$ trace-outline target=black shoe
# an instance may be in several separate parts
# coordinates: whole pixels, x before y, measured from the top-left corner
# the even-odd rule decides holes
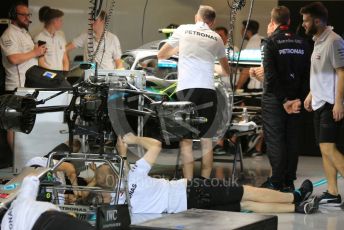
[[[297,213],[310,214],[314,213],[318,210],[319,206],[319,198],[315,196],[308,200],[306,200],[295,206],[295,212]]]
[[[308,200],[308,199],[311,195],[313,191],[313,184],[310,180],[306,179],[301,185],[299,189],[298,189],[294,191],[300,194],[300,202],[302,202],[306,200]]]
[[[332,206],[337,207],[335,206],[340,206],[341,204],[342,203],[340,194],[336,195],[331,195],[333,194],[328,193],[328,191],[326,191],[319,197],[320,201],[320,205],[328,206]]]
[[[281,190],[282,188],[282,186],[280,184],[272,182],[270,178],[267,178],[267,181],[263,183],[263,184],[259,187],[264,188],[275,190]]]

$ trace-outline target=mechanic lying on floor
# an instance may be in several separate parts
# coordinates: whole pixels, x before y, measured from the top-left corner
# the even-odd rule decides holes
[[[268,189],[251,187],[252,186],[231,186],[218,180],[216,181],[208,179],[194,179],[190,181],[186,179],[175,180],[169,181],[165,179],[157,179],[149,176],[148,174],[156,160],[161,150],[161,143],[155,139],[144,137],[138,137],[130,133],[122,138],[118,136],[117,149],[122,157],[126,157],[127,149],[127,145],[135,144],[140,145],[146,149],[146,154],[130,169],[128,177],[128,186],[132,213],[176,213],[192,208],[233,211],[248,210],[256,212],[269,212],[273,213],[290,212],[295,212],[308,214],[316,212],[318,208],[318,201],[317,197],[310,198],[313,188],[311,181],[305,179],[300,188],[292,193],[284,193]],[[115,186],[115,175],[109,176],[110,171],[108,165],[102,165],[95,170],[96,185],[102,187]],[[102,200],[111,202],[111,194],[102,193]],[[120,198],[125,199],[124,194]]]

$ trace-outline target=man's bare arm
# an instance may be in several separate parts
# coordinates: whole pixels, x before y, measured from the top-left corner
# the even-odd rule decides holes
[[[155,165],[153,164],[155,163],[157,158],[161,151],[161,142],[152,138],[144,137],[138,137],[131,133],[127,134],[123,137],[123,142],[127,144],[136,144],[141,146],[146,149],[146,152],[143,158],[151,165]]]
[[[343,106],[344,98],[344,67],[339,67],[341,68],[337,68],[336,71],[338,78],[337,84],[337,89],[334,107],[333,110],[333,117],[335,121],[340,121],[344,116],[344,104]]]
[[[161,49],[159,51],[157,55],[158,59],[167,59],[174,55],[178,52],[178,49],[166,43],[165,43]]]
[[[119,58],[120,59],[116,59],[115,62],[116,69],[124,69],[123,63],[121,59]]]
[[[46,47],[43,45],[41,46],[37,46],[32,50],[26,53],[20,53],[14,54],[7,56],[8,61],[12,64],[15,65],[17,65],[27,61],[33,58],[35,58],[44,55],[46,51]]]
[[[67,53],[65,50],[63,57],[63,70],[65,71],[69,71],[70,66],[69,63],[69,58]]]
[[[223,77],[224,76],[228,76],[229,78],[230,74],[230,67],[228,63],[228,59],[225,57],[220,59],[219,58],[219,62],[221,66],[222,70]]]

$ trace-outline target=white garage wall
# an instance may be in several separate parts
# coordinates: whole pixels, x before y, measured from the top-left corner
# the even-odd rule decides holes
[[[166,26],[171,23],[179,24],[190,23],[194,23],[194,15],[200,4],[205,4],[213,6],[218,11],[218,16],[217,25],[223,25],[227,26],[229,21],[229,11],[227,5],[227,0],[148,0],[143,33],[144,43],[164,38],[163,35],[157,32],[158,29]],[[119,37],[123,51],[129,49],[136,48],[142,44],[141,34],[143,11],[146,0],[116,0],[115,9],[114,13],[112,17],[109,29]],[[88,28],[87,24],[89,0],[61,0],[57,1],[45,0],[28,0],[33,14],[30,30],[32,34],[38,33],[43,26],[38,19],[38,11],[41,6],[47,5],[51,7],[60,9],[65,12],[63,29],[66,35],[67,40],[69,41]],[[260,22],[261,25],[260,34],[265,35],[271,9],[277,4],[277,0],[256,0],[252,18]],[[241,25],[241,21],[247,18],[249,7],[249,0],[246,5],[238,14],[235,30],[235,42],[239,44],[241,36],[240,33]],[[71,57],[77,54],[82,54],[82,49],[72,52]],[[105,2],[110,0],[103,0]]]
[[[267,26],[270,20],[270,13],[273,7],[277,6],[278,0],[255,0],[251,18],[259,22],[260,25],[259,34],[265,37],[266,36]],[[227,5],[227,0],[203,0],[203,4],[205,4],[213,6],[217,12],[217,19],[216,24],[217,26],[221,25],[222,26],[229,27],[229,9]],[[239,47],[242,38],[240,33],[242,26],[242,21],[247,19],[249,12],[251,0],[247,0],[244,8],[238,11],[235,25],[234,35],[234,39],[235,45]],[[232,0],[229,1],[232,2]]]

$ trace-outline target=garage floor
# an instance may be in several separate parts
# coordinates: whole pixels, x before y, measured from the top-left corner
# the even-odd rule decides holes
[[[291,214],[278,214],[278,230],[301,229],[318,229],[325,230],[343,229],[344,223],[343,213],[344,207],[340,208],[321,208],[319,212],[313,215]],[[255,185],[259,185],[270,175],[268,158],[265,156],[253,158],[244,158],[244,165],[245,169],[244,173],[245,177],[245,183]],[[298,172],[298,178],[296,182],[296,186],[299,186],[304,179],[307,178],[314,182],[320,181],[324,176],[322,169],[321,157],[308,157],[302,156],[299,161]],[[172,153],[165,150],[159,157],[157,166],[152,169],[154,174],[163,173],[166,177],[170,177],[173,173],[175,168],[172,164],[176,162],[176,152]],[[151,215],[147,214],[134,217],[135,223],[141,222],[147,219],[156,218],[161,215]],[[11,177],[11,168],[10,168],[0,170],[0,178],[7,178]],[[315,194],[319,195],[326,190],[326,183],[315,188]],[[339,189],[344,196],[344,179],[340,178],[338,181],[339,185]],[[228,163],[219,163],[215,162],[214,167],[221,166],[228,168],[232,165]],[[199,163],[196,163],[195,173],[199,172]],[[130,159],[133,161],[138,157],[130,155]]]

